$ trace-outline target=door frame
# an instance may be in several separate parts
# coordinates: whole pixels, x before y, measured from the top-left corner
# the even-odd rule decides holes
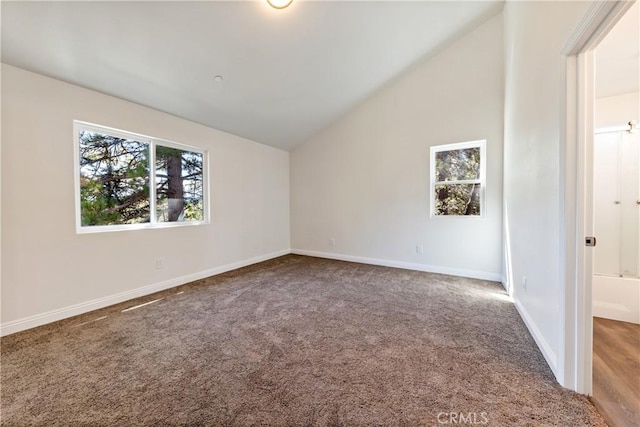
[[[565,249],[561,261],[563,280],[565,284],[564,301],[564,342],[561,346],[560,380],[563,385],[580,393],[592,395],[592,359],[593,337],[592,300],[593,249],[585,246],[585,237],[593,235],[593,146],[595,127],[594,117],[595,101],[595,48],[637,0],[595,0],[591,5],[584,16],[570,36],[562,52],[566,57],[564,111],[564,141],[560,150],[560,165],[564,167],[564,173],[560,175],[562,192],[561,199],[562,208],[561,231]]]

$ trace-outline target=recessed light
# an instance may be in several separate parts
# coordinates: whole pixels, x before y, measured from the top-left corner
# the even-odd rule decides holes
[[[218,83],[222,82],[223,81],[223,77],[221,75],[218,75],[214,76],[214,81]]]
[[[274,8],[279,9],[283,9],[289,6],[293,1],[294,0],[267,0],[268,3]]]

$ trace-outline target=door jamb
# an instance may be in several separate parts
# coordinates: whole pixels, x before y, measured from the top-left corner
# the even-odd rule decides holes
[[[636,1],[620,0],[611,1],[599,0],[593,2],[587,12],[569,38],[562,53],[566,56],[564,111],[564,144],[561,148],[560,157],[565,173],[561,174],[562,204],[561,232],[565,251],[561,254],[562,280],[565,284],[564,301],[564,341],[561,346],[559,378],[564,386],[583,394],[592,395],[592,344],[593,336],[592,313],[592,275],[593,265],[591,248],[585,248],[584,238],[592,233],[593,225],[592,183],[595,91],[595,48]]]

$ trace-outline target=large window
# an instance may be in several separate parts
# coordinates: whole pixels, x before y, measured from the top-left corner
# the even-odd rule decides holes
[[[431,216],[474,216],[479,217],[484,215],[485,171],[485,152],[486,140],[468,142],[431,147],[430,157],[431,163]]]
[[[207,199],[206,182],[207,159],[206,152],[192,147],[81,122],[74,122],[76,158],[77,231],[82,232],[106,231],[183,224],[201,224],[207,222]]]

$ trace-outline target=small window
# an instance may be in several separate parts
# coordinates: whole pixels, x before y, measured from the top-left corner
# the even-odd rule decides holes
[[[485,170],[485,154],[486,140],[468,142],[431,147],[430,157],[431,163],[431,216],[472,216],[479,217],[484,216]]]
[[[82,232],[108,231],[180,224],[197,224],[206,223],[206,152],[192,147],[81,122],[75,122],[77,179],[77,231]]]

